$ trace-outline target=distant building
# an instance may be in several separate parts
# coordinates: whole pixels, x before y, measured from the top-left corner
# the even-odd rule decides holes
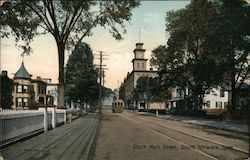
[[[124,80],[119,89],[119,99],[121,99],[125,102],[125,106],[126,108],[130,108],[137,109],[138,107],[137,105],[141,106],[142,105],[146,106],[145,105],[146,102],[138,102],[142,104],[136,104],[135,100],[134,99],[134,93],[133,93],[136,86],[137,80],[140,78],[138,77],[145,76],[154,77],[158,76],[157,72],[152,70],[152,68],[149,70],[147,70],[147,59],[145,59],[145,49],[143,49],[143,43],[136,43],[136,47],[134,50],[134,57],[132,61],[133,67],[133,68],[132,72],[128,73]]]
[[[108,107],[112,106],[112,103],[114,98],[114,94],[111,94],[111,95],[103,97],[102,104],[104,106],[108,106]]]
[[[118,99],[119,99],[119,89],[114,89],[114,93],[113,100],[114,101]]]
[[[53,105],[58,106],[58,84],[52,83],[51,82],[50,80],[47,84],[46,90],[47,89],[46,91],[47,95],[51,95],[53,98]]]
[[[52,105],[53,103],[53,98],[52,96],[47,94],[46,91],[47,86],[47,82],[42,80],[40,76],[35,79],[31,79],[32,75],[28,73],[24,65],[24,62],[22,62],[21,66],[15,74],[13,79],[14,87],[12,94],[13,98],[13,103],[12,108],[15,109],[34,109],[38,106],[48,105]]]
[[[227,109],[229,104],[228,100],[229,94],[229,92],[225,90],[220,87],[216,88],[213,88],[209,90],[206,91],[204,97],[204,102],[205,102],[203,106],[203,109]]]
[[[228,101],[229,93],[228,91],[219,87],[217,88],[213,88],[205,91],[205,94],[203,100],[203,104],[201,109],[227,109],[228,105],[229,105]],[[187,105],[185,102],[185,98],[187,98],[188,94],[188,88],[187,88],[184,90],[183,90],[178,87],[174,87],[171,93],[171,99],[168,100],[169,106],[168,104],[168,109],[174,108],[177,107],[186,107],[183,109],[187,109]]]

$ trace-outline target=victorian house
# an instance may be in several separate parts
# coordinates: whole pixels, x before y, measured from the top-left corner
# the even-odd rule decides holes
[[[23,61],[18,71],[14,74],[13,80],[14,88],[12,92],[13,102],[12,108],[15,109],[34,109],[38,107],[39,106],[49,105],[53,104],[53,97],[50,95],[46,93],[47,82],[42,80],[40,76],[35,79],[31,79],[32,75],[27,71],[24,65]]]

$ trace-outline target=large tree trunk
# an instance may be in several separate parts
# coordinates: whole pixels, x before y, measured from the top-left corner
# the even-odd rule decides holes
[[[58,108],[65,108],[64,95],[65,92],[64,87],[64,59],[65,45],[60,42],[57,42],[58,51],[59,67],[59,77],[58,94]]]
[[[235,111],[236,107],[236,97],[237,95],[236,90],[235,75],[236,74],[232,74],[231,81],[231,92],[232,90],[231,97],[231,104],[230,111],[233,112]]]
[[[233,114],[236,108],[236,95],[237,97],[236,92],[236,88],[235,75],[236,77],[235,68],[235,62],[234,55],[231,51],[231,101],[230,112]]]

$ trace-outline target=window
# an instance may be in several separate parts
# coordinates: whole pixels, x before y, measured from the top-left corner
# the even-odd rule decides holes
[[[220,97],[225,97],[224,90],[220,90]]]
[[[18,85],[17,88],[17,92],[21,93],[22,91],[22,85]]]
[[[222,102],[216,102],[216,108],[217,108],[221,109],[222,107]]]
[[[39,97],[38,101],[40,105],[41,104],[45,104],[44,101],[44,97]]]
[[[140,64],[138,62],[137,64],[137,69],[141,68],[140,67]]]
[[[206,103],[206,107],[209,108],[210,108],[210,101],[207,101]]]
[[[27,93],[28,91],[28,86],[23,86],[23,93]]]
[[[22,98],[17,98],[17,107],[21,107],[22,105]]]
[[[142,63],[142,69],[144,69],[144,63]]]
[[[23,100],[23,106],[28,106],[28,100],[29,99],[25,98]]]
[[[40,85],[39,88],[39,94],[46,94],[46,87],[44,85]]]

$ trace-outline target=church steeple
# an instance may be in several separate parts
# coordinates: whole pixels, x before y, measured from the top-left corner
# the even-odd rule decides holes
[[[133,71],[144,71],[148,68],[146,66],[147,62],[147,59],[145,59],[145,51],[147,50],[143,49],[143,43],[136,43],[136,48],[134,50],[134,59],[132,60],[133,66]]]

